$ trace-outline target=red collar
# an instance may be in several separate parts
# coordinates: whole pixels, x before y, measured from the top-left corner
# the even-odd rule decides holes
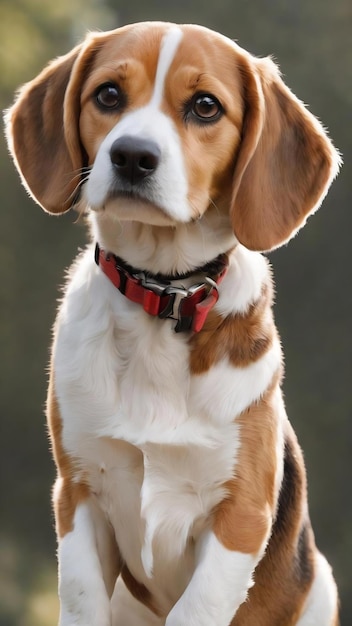
[[[96,244],[95,255],[95,261],[118,290],[127,298],[133,302],[141,304],[147,313],[162,319],[169,318],[174,319],[177,323],[174,330],[178,332],[191,330],[197,333],[201,330],[208,314],[217,301],[219,296],[217,286],[225,276],[228,268],[228,258],[226,254],[219,255],[213,262],[193,271],[192,273],[175,276],[154,275],[131,267],[118,257],[111,253],[107,253]],[[170,281],[187,277],[200,273],[204,275],[204,281],[196,283],[187,288],[173,286]]]

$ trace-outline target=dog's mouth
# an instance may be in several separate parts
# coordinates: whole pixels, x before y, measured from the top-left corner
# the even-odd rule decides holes
[[[106,202],[112,201],[116,199],[117,200],[123,200],[139,202],[143,202],[147,204],[151,204],[155,205],[155,203],[151,201],[147,194],[141,190],[132,187],[129,189],[120,188],[112,189],[107,196]]]
[[[163,207],[148,194],[138,189],[112,189],[107,196],[102,207],[102,212],[119,220],[136,221],[152,225],[165,226],[175,225],[177,221],[168,214],[167,208]]]

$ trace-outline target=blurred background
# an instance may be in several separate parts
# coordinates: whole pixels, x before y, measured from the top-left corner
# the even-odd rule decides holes
[[[276,318],[283,341],[286,358],[285,396],[288,412],[304,450],[309,477],[310,507],[318,545],[331,561],[340,589],[343,626],[352,625],[351,561],[352,553],[352,510],[351,467],[352,437],[352,392],[351,325],[352,297],[351,231],[352,81],[352,3],[348,0],[219,0],[212,2],[198,0],[0,0],[0,105],[3,110],[11,103],[16,86],[34,77],[48,60],[69,50],[90,29],[111,29],[129,22],[154,19],[199,23],[224,33],[258,56],[273,55],[280,65],[286,82],[329,129],[331,135],[344,156],[345,165],[318,214],[289,246],[270,255],[277,284]],[[64,271],[85,241],[84,227],[71,214],[58,218],[47,216],[29,200],[9,159],[4,141],[0,139],[0,188],[1,192],[0,227],[0,335],[0,470],[1,488],[0,517],[0,626],[54,626],[57,622],[55,539],[49,494],[55,473],[48,445],[44,414],[47,363],[58,290]]]

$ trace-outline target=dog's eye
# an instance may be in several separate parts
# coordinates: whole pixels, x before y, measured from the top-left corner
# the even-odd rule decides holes
[[[221,105],[217,99],[213,96],[209,94],[202,94],[195,97],[193,101],[191,111],[193,115],[199,120],[206,122],[216,121],[223,114],[223,109]]]
[[[106,109],[117,109],[121,104],[121,95],[120,91],[117,86],[111,83],[107,83],[102,85],[97,89],[95,93],[95,97],[96,101],[101,108]]]

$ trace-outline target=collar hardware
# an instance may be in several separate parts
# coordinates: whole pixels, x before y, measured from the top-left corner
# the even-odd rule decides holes
[[[95,253],[95,262],[120,292],[129,300],[142,305],[144,310],[149,314],[164,319],[172,319],[176,321],[175,332],[190,331],[199,332],[202,328],[209,312],[217,302],[219,296],[217,286],[225,276],[228,266],[228,259],[226,254],[221,255],[210,265],[212,270],[217,270],[212,277],[205,275],[203,282],[198,282],[187,288],[172,285],[170,281],[184,278],[184,275],[178,276],[160,277],[147,272],[135,269],[128,265],[120,258],[111,253],[107,253],[96,244]],[[209,268],[209,264],[193,272],[198,275]],[[187,277],[193,275],[188,273]]]

